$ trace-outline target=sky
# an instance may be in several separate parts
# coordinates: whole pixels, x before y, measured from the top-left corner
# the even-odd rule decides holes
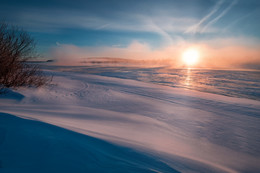
[[[170,59],[181,64],[180,57],[185,50],[192,49],[198,50],[200,54],[200,61],[197,66],[206,67],[223,67],[260,68],[260,0],[130,0],[43,0],[0,0],[0,19],[9,23],[20,26],[30,33],[37,43],[37,49],[43,58],[51,58],[64,59],[73,61],[80,58],[95,57],[110,57],[140,59]]]

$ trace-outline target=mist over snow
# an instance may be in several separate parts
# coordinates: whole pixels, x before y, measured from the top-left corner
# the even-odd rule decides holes
[[[171,66],[174,68],[181,68],[185,65],[182,59],[182,55],[185,50],[192,48],[198,50],[199,54],[199,58],[198,63],[193,67],[202,68],[247,68],[260,69],[260,51],[259,53],[260,46],[255,45],[254,47],[250,47],[245,41],[242,45],[241,39],[225,39],[223,40],[211,41],[210,44],[202,43],[195,45],[191,43],[180,42],[173,45],[163,47],[155,48],[151,48],[147,43],[141,43],[137,41],[132,42],[129,46],[125,47],[110,47],[106,46],[102,47],[80,47],[73,45],[60,44],[52,49],[50,53],[53,58],[57,61],[56,63],[60,65],[81,65],[82,62],[88,58],[98,58],[102,57],[111,58],[120,58],[134,60],[146,60],[148,67],[149,65],[148,60],[159,60],[158,66],[165,65]]]

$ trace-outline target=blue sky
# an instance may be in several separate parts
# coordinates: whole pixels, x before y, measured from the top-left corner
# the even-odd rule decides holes
[[[51,49],[61,45],[71,45],[82,48],[113,47],[126,48],[134,42],[146,45],[152,50],[160,49],[172,45],[177,45],[184,42],[188,44],[198,44],[203,43],[216,45],[218,40],[232,40],[234,44],[239,39],[243,45],[259,48],[260,38],[260,0],[140,0],[82,0],[75,0],[73,1],[65,0],[1,0],[0,11],[0,18],[6,21],[24,28],[36,39],[39,51],[44,55],[48,55]],[[223,43],[219,42],[220,46]]]

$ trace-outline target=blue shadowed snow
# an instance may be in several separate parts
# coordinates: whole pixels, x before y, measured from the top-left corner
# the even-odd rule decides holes
[[[28,173],[43,172],[92,172],[139,172],[146,173],[165,172],[178,173],[178,172],[156,158],[153,158],[132,149],[114,145],[99,139],[77,133],[51,125],[36,121],[23,119],[3,113],[0,113],[0,173],[11,172],[24,172]]]

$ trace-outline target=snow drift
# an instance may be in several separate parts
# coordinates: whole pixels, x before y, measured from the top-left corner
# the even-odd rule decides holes
[[[66,72],[48,71],[54,75],[53,84],[47,87],[38,89],[19,89],[16,94],[0,96],[0,130],[0,171],[15,172],[19,170],[26,172],[38,172],[40,167],[49,172],[82,172],[86,171],[95,172],[236,172],[259,172],[260,150],[260,102],[255,100],[233,98],[219,95],[168,87],[131,80]]]

